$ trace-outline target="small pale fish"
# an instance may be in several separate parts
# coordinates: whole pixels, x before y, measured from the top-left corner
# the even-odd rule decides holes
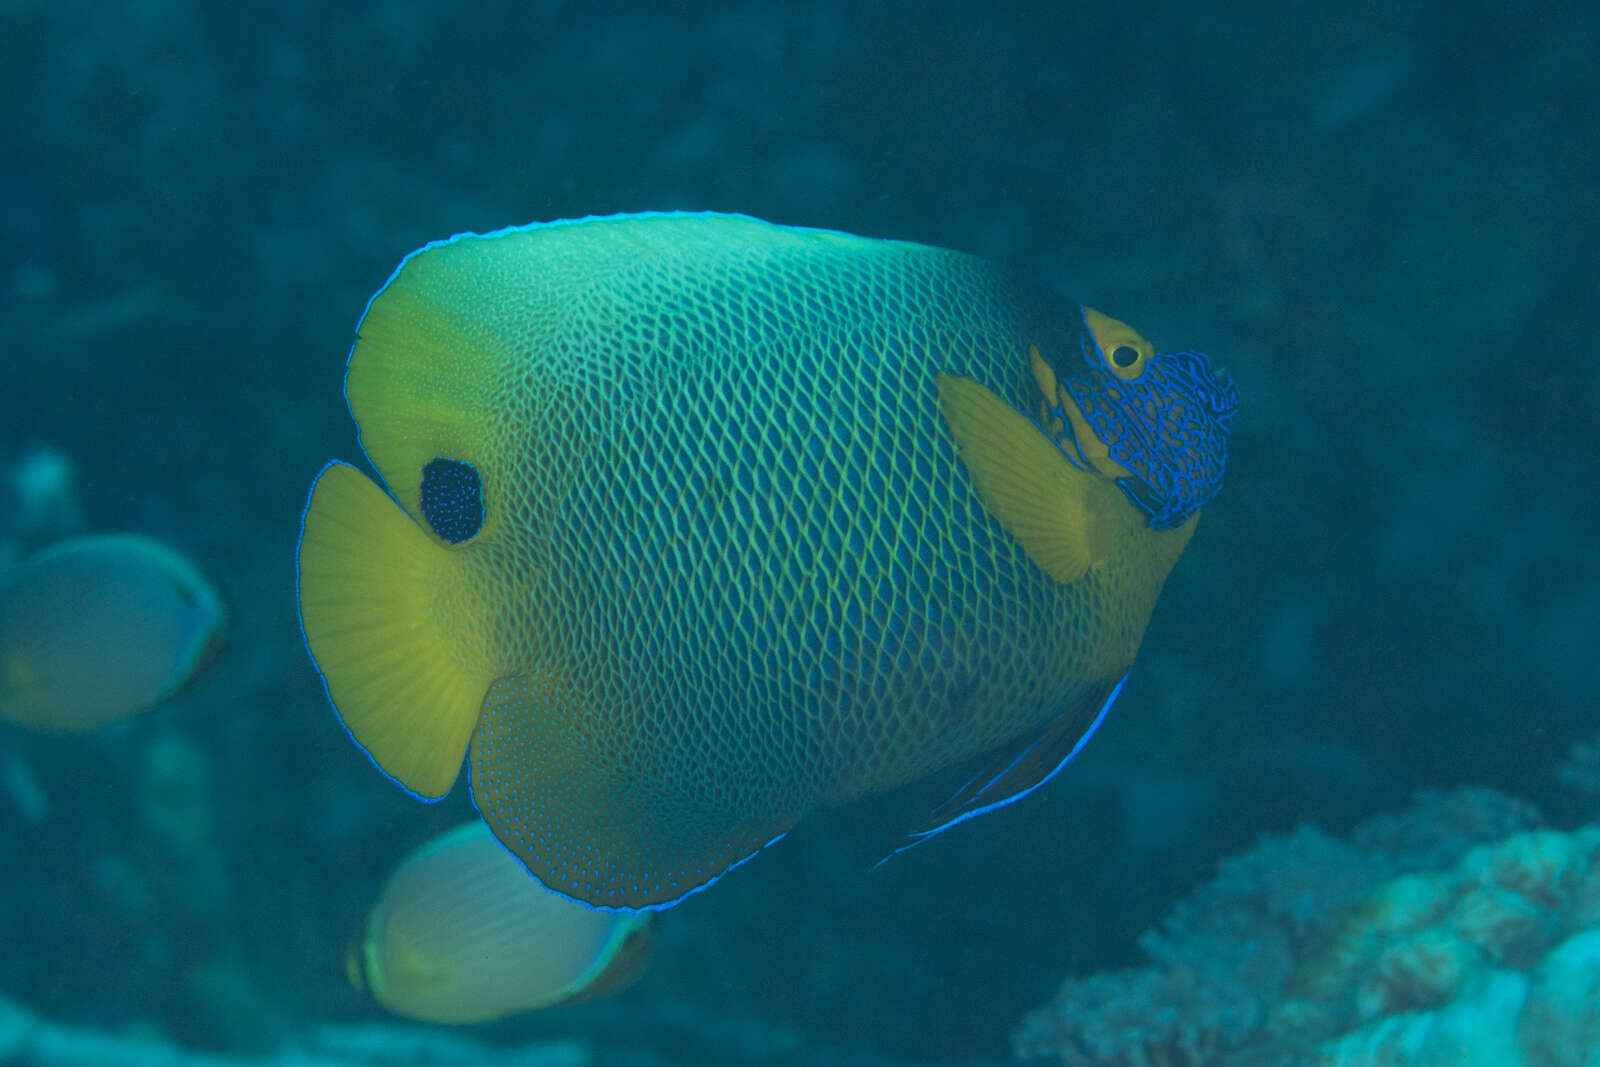
[[[588,908],[542,888],[480,822],[474,821],[438,837],[406,857],[393,872],[347,954],[346,969],[351,982],[394,1013],[429,1022],[452,1024],[477,1023],[621,990],[637,978],[648,963],[652,949],[647,914],[608,913]]]
[[[37,730],[59,732],[90,731],[131,716],[173,696],[218,647],[226,620],[220,596],[192,562],[171,547],[140,535],[120,534],[77,537],[55,544],[21,563],[0,588],[0,719]]]
[[[773,225],[743,216],[675,213],[594,218],[457,236],[410,254],[366,308],[348,364],[345,396],[381,485],[346,463],[330,463],[311,489],[299,549],[301,619],[308,647],[346,729],[383,772],[424,800],[447,793],[466,757],[474,802],[496,837],[550,889],[598,908],[647,909],[673,905],[779,838],[808,812],[872,795],[989,753],[986,768],[906,840],[909,844],[1030,792],[1077,753],[1119,694],[1163,584],[1222,479],[1236,391],[1196,352],[1161,353],[1128,325],[1027,284],[974,257],[920,245]]]

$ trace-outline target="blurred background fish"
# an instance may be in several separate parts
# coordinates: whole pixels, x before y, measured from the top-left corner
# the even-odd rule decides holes
[[[217,648],[224,630],[225,612],[220,596],[194,563],[171,547],[137,534],[74,537],[44,550],[19,564],[0,589],[0,719],[39,731],[86,732],[126,718],[172,697]]]
[[[346,968],[351,982],[395,1013],[430,1022],[460,1024],[484,1022],[569,1001],[614,993],[632,983],[648,964],[653,949],[648,914],[607,913],[587,908],[545,890],[494,838],[482,821],[475,821],[453,829],[415,850],[396,867],[347,953]]]

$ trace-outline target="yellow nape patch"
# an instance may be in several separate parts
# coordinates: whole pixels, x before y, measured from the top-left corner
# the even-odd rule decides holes
[[[456,587],[460,554],[437,544],[374,483],[352,466],[336,462],[325,469],[314,486],[306,511],[298,556],[301,620],[307,644],[344,726],[381,769],[407,789],[428,799],[448,793],[459,771],[492,674],[487,665],[474,664],[433,619],[433,605],[439,590]]]
[[[1031,560],[1055,580],[1066,583],[1074,582],[1106,557],[1108,535],[1100,513],[1107,500],[1101,480],[1073,466],[1034,424],[987,388],[969,379],[941,373],[937,379],[942,412],[980,498],[1002,527],[1017,539]],[[1109,504],[1120,503],[1120,495],[1113,491]]]
[[[472,245],[442,247],[436,255],[411,261],[372,301],[362,320],[346,378],[346,398],[360,430],[363,448],[394,497],[412,516],[420,519],[418,473],[431,458],[456,458],[489,468],[495,458],[490,445],[496,387],[513,357],[497,333],[483,323],[473,302],[462,295],[474,293],[475,278],[470,274]],[[485,491],[492,495],[499,487],[491,477]]]

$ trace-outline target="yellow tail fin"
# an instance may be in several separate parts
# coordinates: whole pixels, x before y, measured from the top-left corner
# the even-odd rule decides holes
[[[493,671],[472,663],[435,618],[434,606],[441,591],[458,587],[459,554],[434,541],[371,480],[349,464],[331,463],[317,479],[307,503],[298,553],[300,615],[306,643],[343,725],[382,771],[423,799],[438,799],[450,790],[462,763]]]

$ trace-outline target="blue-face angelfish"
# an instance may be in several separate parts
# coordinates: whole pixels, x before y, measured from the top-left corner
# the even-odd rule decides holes
[[[449,1024],[476,1023],[619,991],[637,978],[650,959],[649,913],[610,913],[588,908],[544,889],[476,820],[443,834],[407,856],[389,877],[360,932],[347,949],[346,970],[350,981],[392,1012],[424,1021]]]
[[[225,625],[223,601],[195,564],[171,547],[139,535],[121,534],[78,537],[55,544],[23,562],[0,586],[0,719],[42,731],[83,733],[125,718],[172,696],[216,650]]]
[[[550,889],[594,907],[626,910],[668,907],[780,837],[809,811],[871,795],[988,753],[988,764],[907,843],[1030,792],[1079,750],[1120,691],[1164,581],[1221,481],[1235,392],[1198,353],[1160,354],[1128,326],[1015,281],[982,259],[920,245],[778,226],[743,216],[675,213],[594,218],[458,236],[412,253],[368,305],[348,364],[345,395],[381,485],[343,462],[324,468],[307,503],[299,552],[300,611],[308,647],[346,729],[384,773],[424,800],[445,794],[466,757],[473,799],[496,838]]]

